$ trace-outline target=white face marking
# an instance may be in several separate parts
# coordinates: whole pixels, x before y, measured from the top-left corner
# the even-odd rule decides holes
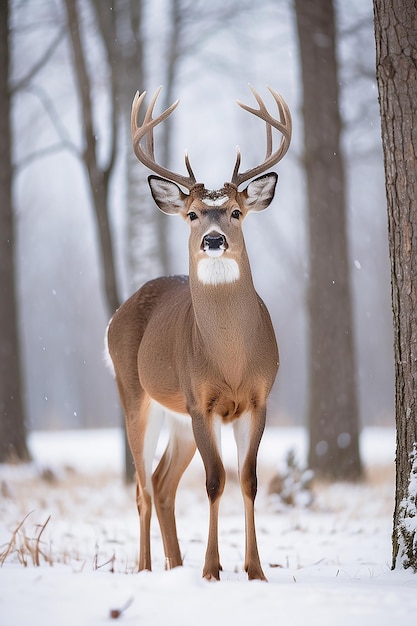
[[[240,276],[240,271],[238,263],[233,259],[229,259],[222,256],[218,257],[210,256],[212,257],[203,258],[198,262],[197,273],[199,281],[206,285],[212,285],[214,286],[223,284],[232,283],[238,280]]]
[[[207,255],[208,256],[213,258],[222,256],[224,250],[223,248],[213,249],[208,248],[204,250]]]
[[[219,207],[226,203],[229,199],[230,198],[226,195],[218,198],[212,199],[208,198],[204,198],[203,202],[208,206],[215,207]]]

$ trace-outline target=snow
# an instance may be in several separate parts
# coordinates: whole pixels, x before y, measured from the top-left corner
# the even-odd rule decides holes
[[[409,480],[407,494],[400,504],[398,518],[399,518],[398,529],[398,539],[399,547],[398,551],[397,562],[406,565],[409,561],[408,553],[411,545],[415,548],[417,541],[417,448],[415,443],[413,451],[410,455],[410,460],[412,464]]]
[[[248,582],[242,570],[244,543],[243,507],[235,475],[236,454],[229,428],[223,435],[223,452],[229,480],[222,500],[219,528],[222,580],[216,584],[201,580],[208,520],[202,465],[197,455],[185,475],[178,494],[177,523],[185,567],[165,572],[163,552],[156,519],[152,527],[153,572],[136,573],[138,529],[133,486],[125,487],[121,477],[123,442],[119,430],[33,434],[29,441],[36,462],[27,466],[0,466],[0,555],[8,547],[20,522],[28,515],[15,537],[16,541],[0,569],[0,614],[2,625],[85,626],[115,623],[110,612],[123,623],[159,626],[168,622],[183,626],[236,624],[240,626],[280,623],[295,625],[388,625],[417,614],[417,577],[409,570],[390,570],[394,477],[395,433],[389,429],[366,428],[361,438],[361,449],[368,472],[367,480],[360,484],[315,485],[313,503],[309,508],[281,506],[267,492],[268,482],[291,448],[301,462],[305,459],[306,439],[304,430],[271,428],[265,432],[259,455],[259,493],[257,501],[257,525],[260,556],[269,582]],[[40,567],[32,562],[38,556]]]

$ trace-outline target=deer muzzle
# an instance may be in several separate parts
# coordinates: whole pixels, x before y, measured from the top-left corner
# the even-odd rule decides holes
[[[212,231],[204,236],[202,242],[202,250],[209,256],[221,256],[228,247],[227,241],[225,235],[216,231]]]

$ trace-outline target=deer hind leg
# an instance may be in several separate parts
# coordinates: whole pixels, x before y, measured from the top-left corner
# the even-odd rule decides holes
[[[136,499],[139,518],[140,530],[139,571],[146,570],[151,570],[150,528],[152,508],[152,466],[159,435],[163,420],[163,411],[151,403],[148,395],[140,388],[128,400],[125,394],[120,393],[125,411],[127,435],[135,465],[137,482],[136,489]]]
[[[164,547],[166,570],[182,565],[182,559],[178,542],[175,515],[175,500],[178,484],[185,470],[193,458],[196,448],[190,418],[187,414],[180,418],[174,417],[168,411],[168,420],[170,432],[167,447],[152,477],[153,489],[155,506],[161,530]]]
[[[244,567],[249,579],[267,580],[261,566],[258,550],[255,526],[254,505],[257,489],[257,480],[256,469],[259,444],[264,430],[266,412],[264,408],[257,417],[249,412],[244,414],[233,423],[234,433],[238,451],[239,474],[245,512],[245,560]]]
[[[225,470],[221,459],[220,446],[220,422],[214,419],[206,420],[203,415],[197,414],[193,414],[193,429],[196,442],[204,464],[206,475],[206,487],[209,500],[209,527],[208,540],[203,571],[203,577],[209,580],[219,580],[221,568],[218,546],[218,518],[220,499],[224,489],[225,483]]]

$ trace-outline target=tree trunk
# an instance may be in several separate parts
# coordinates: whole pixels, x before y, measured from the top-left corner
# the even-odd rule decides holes
[[[66,0],[66,6],[70,39],[74,58],[74,70],[80,99],[84,138],[84,148],[82,156],[87,172],[96,220],[100,256],[102,261],[105,300],[108,308],[109,316],[113,314],[120,304],[109,218],[110,212],[109,184],[115,160],[117,127],[116,90],[115,77],[111,72],[111,124],[109,129],[110,137],[110,147],[107,165],[103,167],[99,167],[96,143],[96,130],[94,124],[91,97],[91,82],[87,70],[87,65],[79,28],[77,0]]]
[[[0,174],[0,463],[15,460],[27,461],[30,457],[26,442],[25,419],[22,396],[21,368],[17,321],[18,317],[17,310],[15,256],[14,216],[12,198],[12,175],[11,150],[9,72],[9,35],[8,2],[4,0],[0,5]]]
[[[94,6],[100,33],[110,69],[110,104],[111,108],[110,147],[107,166],[100,169],[96,147],[96,132],[94,126],[91,97],[92,88],[87,69],[85,54],[81,40],[77,10],[76,0],[66,0],[68,23],[74,58],[74,69],[81,103],[84,128],[85,148],[83,154],[83,160],[87,171],[98,234],[98,241],[103,274],[104,290],[109,319],[121,304],[117,280],[114,253],[110,225],[110,208],[109,185],[115,161],[118,126],[118,110],[117,103],[119,94],[120,80],[119,74],[121,70],[119,49],[116,33],[116,13],[113,9],[112,3],[95,1]],[[125,479],[129,482],[133,479],[134,471],[133,460],[124,429],[125,469]],[[124,424],[124,419],[122,415],[121,419]]]
[[[414,0],[374,0],[377,81],[379,91],[387,198],[394,334],[396,426],[397,430],[396,474],[396,490],[393,532],[393,567],[400,565],[417,570],[416,522],[417,518],[417,349],[417,108],[417,7]]]
[[[335,45],[335,24],[332,0],[317,0],[313,2],[295,0],[304,96],[303,104],[305,159],[307,182],[310,272],[308,301],[309,323],[309,465],[319,476],[329,479],[358,479],[362,472],[359,450],[359,423],[354,340],[347,237],[344,166],[340,143],[341,125],[339,109],[338,78]]]
[[[126,203],[127,233],[128,287],[129,294],[151,278],[167,271],[166,253],[167,245],[163,230],[165,223],[160,227],[162,214],[157,209],[151,197],[147,180],[149,171],[139,164],[132,148],[130,118],[132,101],[136,90],[141,92],[145,89],[144,80],[143,0],[118,0],[116,6],[117,14],[120,63],[119,71],[120,81],[119,96],[123,131],[125,135]],[[149,103],[149,94],[145,104]]]

